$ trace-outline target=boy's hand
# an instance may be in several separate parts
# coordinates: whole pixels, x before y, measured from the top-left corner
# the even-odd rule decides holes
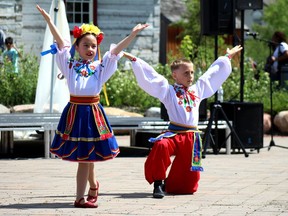
[[[135,61],[136,58],[134,58],[136,57],[131,54],[127,52],[123,52],[123,56],[132,61]]]
[[[132,30],[131,34],[135,35],[142,30],[149,26],[148,24],[137,24]]]
[[[51,20],[51,18],[49,14],[43,9],[38,5],[36,5],[36,7],[38,10],[42,15],[46,21],[46,22],[50,22]]]
[[[226,52],[230,57],[231,58],[237,53],[241,51],[241,50],[244,48],[240,46],[242,45],[238,45],[236,46],[231,49],[227,48]]]

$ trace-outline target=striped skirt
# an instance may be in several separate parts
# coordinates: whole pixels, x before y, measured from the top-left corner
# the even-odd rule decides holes
[[[65,160],[79,162],[89,162],[102,161],[114,158],[120,153],[119,148],[108,121],[103,108],[99,102],[100,96],[92,97],[82,97],[70,96],[70,101],[63,110],[55,135],[54,139],[51,145],[50,152]]]

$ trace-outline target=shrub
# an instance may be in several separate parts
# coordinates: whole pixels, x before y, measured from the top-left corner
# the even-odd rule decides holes
[[[37,57],[29,54],[24,54],[19,60],[18,65],[19,69],[19,73],[17,74],[13,72],[12,65],[10,62],[4,61],[0,69],[0,103],[8,107],[11,107],[15,105],[23,104],[27,104],[34,103],[36,91],[38,71],[39,66],[38,62]]]
[[[142,90],[138,85],[135,77],[132,70],[122,70],[120,69],[115,72],[115,74],[105,83],[109,102],[112,107],[126,108],[130,109],[133,108],[140,112],[144,112],[148,108],[154,106],[160,107],[160,102],[156,98],[152,97]],[[107,105],[105,98],[102,90],[101,104]]]

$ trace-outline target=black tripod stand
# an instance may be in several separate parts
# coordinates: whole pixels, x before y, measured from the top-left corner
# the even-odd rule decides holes
[[[217,134],[218,115],[218,111],[220,110],[231,132],[230,133],[226,138],[225,141],[227,141],[227,140],[231,134],[233,134],[237,143],[243,151],[243,152],[245,156],[246,157],[250,156],[247,154],[243,145],[235,130],[229,121],[227,116],[222,108],[221,104],[217,101],[213,106],[210,118],[208,124],[207,128],[204,135],[204,148],[202,154],[202,158],[205,158],[206,156],[206,152],[207,148],[210,143],[210,139],[214,140],[212,138],[211,132],[213,120],[215,123],[215,130]],[[214,154],[217,154],[219,151],[217,138],[218,138],[216,134],[216,145],[214,141],[212,146]]]
[[[288,147],[287,147],[276,145],[273,136],[274,136],[274,132],[273,115],[273,81],[271,69],[272,65],[270,63],[268,68],[265,68],[265,71],[269,73],[269,77],[270,81],[269,83],[270,99],[270,107],[271,123],[271,130],[270,132],[271,136],[270,143],[268,147],[268,151],[270,150],[272,146],[277,146],[283,148],[288,148]],[[267,43],[267,44],[269,47],[269,56],[268,58],[272,56],[273,45],[274,46],[276,46],[280,44],[273,41],[268,40],[260,38],[257,38],[257,34],[254,34],[252,35],[255,40],[258,40]]]
[[[270,107],[271,123],[271,138],[270,143],[268,147],[268,151],[270,150],[272,146],[276,146],[282,148],[288,148],[288,147],[280,146],[275,144],[275,142],[273,138],[274,134],[274,130],[273,115],[273,86],[271,69],[270,67],[270,71],[269,75],[270,81],[269,86],[270,84]],[[278,45],[280,44],[271,41],[267,41],[262,39],[260,40],[265,41],[268,43],[269,47],[270,58],[272,55],[272,45]],[[279,82],[281,82],[280,79]]]

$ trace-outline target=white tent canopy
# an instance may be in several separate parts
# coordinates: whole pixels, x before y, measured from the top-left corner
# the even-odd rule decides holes
[[[67,84],[65,79],[60,80],[56,77],[60,72],[54,61],[54,57],[51,53],[41,57],[38,78],[34,109],[34,113],[61,112],[69,100],[69,93]],[[70,41],[70,34],[68,22],[66,16],[64,1],[62,0],[59,1],[53,0],[50,9],[49,13],[60,33],[64,39]],[[43,45],[43,51],[49,50],[51,45],[53,44],[53,37],[47,24],[46,28]],[[58,8],[58,12],[54,12],[54,8]],[[50,96],[52,91],[52,97]],[[58,3],[58,7],[56,6]]]

